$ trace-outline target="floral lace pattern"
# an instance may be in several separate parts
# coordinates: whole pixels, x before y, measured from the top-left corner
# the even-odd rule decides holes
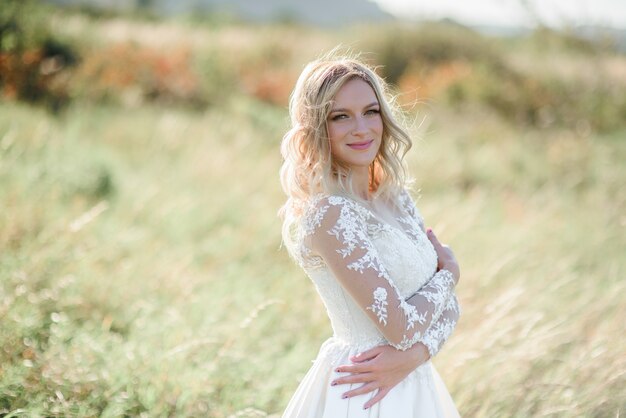
[[[440,350],[444,343],[449,337],[455,329],[460,310],[456,296],[453,296],[448,302],[446,309],[438,321],[434,323],[430,326],[422,339],[420,340],[427,348],[432,357]]]
[[[359,324],[365,324],[350,306],[353,299],[363,312],[371,312],[379,330],[397,349],[406,350],[417,342],[424,343],[433,357],[453,331],[459,316],[458,302],[454,294],[455,279],[448,270],[440,270],[431,277],[418,278],[424,283],[411,297],[406,297],[395,283],[410,283],[416,280],[409,276],[392,278],[391,270],[400,271],[395,265],[408,257],[424,257],[423,262],[433,263],[432,258],[427,251],[420,255],[419,250],[430,244],[423,233],[423,221],[409,195],[404,191],[398,198],[399,205],[407,215],[395,218],[405,227],[401,234],[388,224],[380,222],[369,209],[346,197],[318,195],[313,197],[298,233],[299,248],[293,251],[296,259],[315,282],[326,305],[334,328],[339,318],[350,318],[358,324],[346,325],[341,329],[359,328]],[[319,247],[315,252],[304,243],[306,239],[316,241]],[[341,287],[329,288],[331,276],[341,283]],[[352,297],[344,298],[336,292],[347,293]],[[385,247],[378,245],[384,242],[390,244]],[[392,255],[395,250],[402,255]]]
[[[387,292],[385,288],[379,287],[374,291],[374,303],[366,309],[373,311],[377,316],[379,321],[385,325],[386,325],[387,311]]]

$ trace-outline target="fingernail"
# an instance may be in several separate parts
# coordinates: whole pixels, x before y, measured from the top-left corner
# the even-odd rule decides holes
[[[338,368],[334,370],[336,371],[334,372],[338,372],[338,373],[342,371]]]
[[[335,386],[337,383],[338,382],[333,382],[332,381],[331,386]]]
[[[370,407],[368,406],[364,406],[364,408],[362,409],[366,410]]]
[[[428,228],[427,231],[427,233],[432,233],[432,229],[430,228]]]
[[[344,394],[343,396],[342,394],[342,399],[346,399],[348,396]]]

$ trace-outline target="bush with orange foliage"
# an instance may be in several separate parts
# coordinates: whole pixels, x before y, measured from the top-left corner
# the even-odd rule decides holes
[[[471,75],[472,71],[471,65],[464,61],[451,61],[429,66],[421,66],[416,62],[412,62],[400,78],[398,82],[398,87],[402,93],[399,97],[401,102],[405,104],[411,104],[420,101],[435,98],[446,92],[449,87]]]
[[[0,12],[0,97],[7,99],[17,99],[32,102],[43,102],[49,105],[54,109],[58,109],[68,101],[65,79],[65,70],[75,64],[77,59],[72,47],[56,39],[49,30],[45,16],[46,11],[30,0],[4,0]]]
[[[85,53],[82,64],[74,73],[74,94],[93,100],[120,100],[128,104],[136,104],[151,100],[202,105],[206,104],[206,98],[202,97],[199,77],[192,67],[192,55],[189,47],[181,47],[163,52],[149,47],[135,45],[128,43],[118,43]]]

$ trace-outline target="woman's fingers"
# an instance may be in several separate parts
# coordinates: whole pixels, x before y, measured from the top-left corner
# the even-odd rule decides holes
[[[381,345],[373,348],[360,353],[354,356],[350,357],[350,360],[354,362],[361,362],[365,361],[370,360],[379,355],[382,351]]]
[[[360,374],[355,374],[338,378],[331,382],[331,386],[339,385],[343,384],[364,383],[372,382],[374,379],[372,373],[358,373]]]
[[[378,387],[375,382],[371,382],[361,386],[358,388],[347,392],[342,395],[343,400],[344,399],[360,395],[371,392],[372,391],[377,389]]]
[[[389,392],[391,388],[385,388],[387,387],[383,388],[380,388],[375,396],[365,403],[364,408],[365,409],[367,409],[383,399]]]
[[[342,365],[336,368],[335,371],[341,373],[362,373],[371,371],[371,366],[367,363],[369,362],[362,362],[360,363],[348,365]]]
[[[459,284],[458,283],[460,276],[460,269],[454,253],[448,245],[444,245],[440,243],[438,239],[435,235],[431,228],[427,228],[427,237],[431,242],[437,254],[438,262],[438,269],[447,269],[453,274],[455,279],[455,283]]]
[[[434,232],[431,228],[428,228],[427,231],[427,236],[435,248],[435,249],[439,249],[442,248],[442,244],[439,241]]]
[[[437,255],[438,263],[438,268],[442,268],[444,260],[445,255],[445,251],[442,245],[439,241],[434,232],[431,228],[427,228],[427,237],[431,242],[434,248]]]

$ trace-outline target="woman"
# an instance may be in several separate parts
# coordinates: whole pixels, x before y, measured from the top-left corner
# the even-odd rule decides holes
[[[289,198],[281,210],[283,218],[283,239],[291,255],[313,281],[326,307],[335,334],[322,345],[317,358],[289,403],[283,417],[454,417],[458,414],[444,384],[428,359],[436,354],[454,329],[460,313],[454,290],[459,278],[459,267],[451,250],[439,243],[433,232],[424,230],[423,221],[408,192],[403,158],[412,141],[394,119],[383,81],[366,64],[350,58],[325,58],[310,63],[303,71],[292,94],[290,108],[292,127],[283,139],[281,150],[284,160],[280,173],[282,186]],[[346,392],[347,383],[354,385]]]

